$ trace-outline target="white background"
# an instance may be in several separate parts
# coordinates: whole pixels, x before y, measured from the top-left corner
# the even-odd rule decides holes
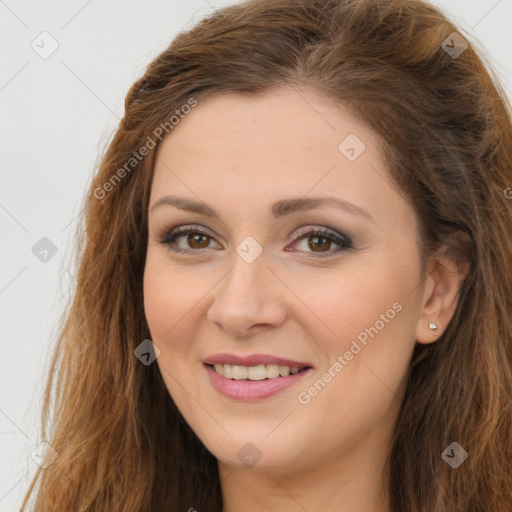
[[[103,150],[123,113],[124,98],[130,86],[143,72],[146,65],[164,49],[176,35],[219,7],[236,2],[212,0],[154,0],[150,2],[82,0],[57,1],[0,0],[0,174],[0,249],[1,253],[0,280],[1,341],[0,364],[0,512],[17,511],[36,467],[30,455],[41,441],[38,436],[41,399],[54,332],[73,278],[71,242],[87,184]],[[455,20],[458,25],[479,40],[481,50],[496,70],[510,98],[512,93],[512,0],[434,0],[434,4],[439,6]],[[46,30],[58,43],[58,49],[47,59],[41,58],[30,46]],[[48,237],[57,247],[58,253],[45,264],[32,253],[32,247],[43,237]]]

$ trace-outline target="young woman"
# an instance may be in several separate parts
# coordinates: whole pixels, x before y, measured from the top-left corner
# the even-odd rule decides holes
[[[23,508],[33,499],[35,511],[210,511],[493,512],[512,510],[512,128],[510,105],[492,70],[488,71],[469,40],[438,10],[426,2],[409,0],[254,0],[220,10],[176,38],[128,92],[123,119],[90,188],[80,244],[78,282],[72,305],[63,323],[47,387],[42,434],[51,447],[52,460],[36,474]]]

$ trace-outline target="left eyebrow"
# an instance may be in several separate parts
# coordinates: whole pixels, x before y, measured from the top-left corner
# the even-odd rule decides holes
[[[273,217],[277,219],[290,214],[301,211],[308,211],[316,208],[327,207],[335,207],[343,210],[348,213],[360,215],[369,220],[374,220],[369,213],[361,207],[340,198],[329,196],[327,197],[293,198],[289,199],[285,199],[278,201],[272,205],[271,210]]]
[[[276,219],[298,212],[308,211],[316,208],[327,207],[335,207],[341,209],[347,213],[360,215],[373,222],[372,216],[366,210],[343,199],[335,197],[329,196],[327,197],[293,198],[283,199],[278,201],[271,205],[271,214]],[[172,196],[163,196],[156,201],[149,211],[153,211],[157,208],[165,205],[175,207],[182,210],[210,217],[220,217],[219,213],[213,208],[205,203],[184,197]]]

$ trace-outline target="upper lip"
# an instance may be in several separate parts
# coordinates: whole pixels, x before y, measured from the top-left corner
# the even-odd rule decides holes
[[[220,364],[224,364],[246,366],[252,366],[273,364],[281,366],[285,366],[302,368],[307,367],[312,367],[312,365],[306,362],[295,361],[293,360],[265,354],[255,354],[247,356],[237,356],[233,354],[223,353],[212,355],[203,360],[204,363],[209,365]]]

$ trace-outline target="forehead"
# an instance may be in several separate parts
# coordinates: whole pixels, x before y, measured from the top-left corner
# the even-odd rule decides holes
[[[155,162],[151,204],[164,194],[172,193],[216,203],[221,210],[223,202],[235,201],[242,208],[252,204],[269,204],[287,197],[334,195],[362,206],[377,217],[390,207],[408,209],[390,182],[377,136],[348,113],[344,107],[309,90],[285,87],[257,95],[226,94],[211,96],[201,101],[161,142]]]
[[[319,149],[334,161],[340,156],[339,144],[350,134],[357,136],[369,152],[378,152],[380,148],[374,134],[353,118],[343,106],[310,90],[302,90],[295,87],[287,86],[256,95],[226,94],[214,95],[199,101],[197,106],[187,115],[180,122],[164,140],[161,146],[181,147],[185,150],[193,150],[196,157],[216,149],[223,160],[211,160],[221,165],[250,165],[252,156],[256,162],[260,162],[262,156],[283,157],[285,149],[295,147],[294,152],[317,154]],[[267,152],[263,155],[258,151],[263,143]],[[228,149],[229,153],[225,154],[222,149]]]

